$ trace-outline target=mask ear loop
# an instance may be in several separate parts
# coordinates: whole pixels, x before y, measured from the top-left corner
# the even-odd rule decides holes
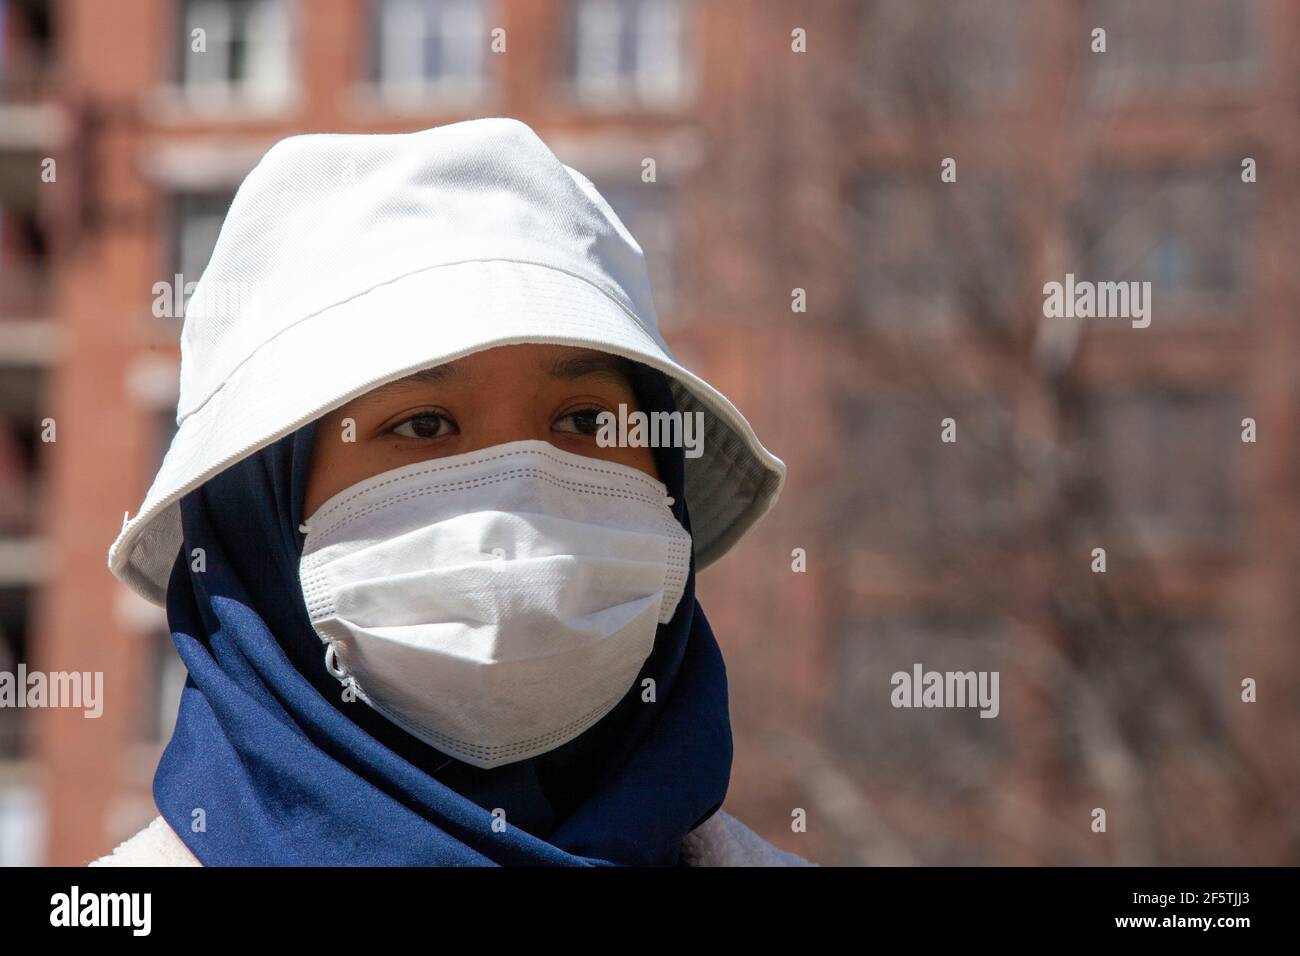
[[[339,681],[343,682],[349,679],[349,675],[345,669],[338,665],[336,648],[334,641],[327,644],[324,655],[324,661],[326,670]]]

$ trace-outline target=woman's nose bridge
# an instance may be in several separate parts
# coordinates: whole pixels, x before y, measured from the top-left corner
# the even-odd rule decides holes
[[[471,441],[477,449],[510,442],[533,439],[547,441],[550,437],[549,423],[540,419],[535,410],[527,407],[527,403],[520,401],[518,395],[504,394],[486,404]]]

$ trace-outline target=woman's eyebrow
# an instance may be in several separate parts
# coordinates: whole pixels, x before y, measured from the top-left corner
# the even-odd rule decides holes
[[[599,376],[631,388],[634,384],[634,363],[627,358],[609,353],[582,353],[582,354],[562,356],[553,362],[549,370],[551,377],[568,380],[591,376]]]
[[[440,384],[459,374],[460,369],[452,363],[423,369],[375,388],[354,399],[355,404],[363,406],[381,400],[391,394],[416,385]]]

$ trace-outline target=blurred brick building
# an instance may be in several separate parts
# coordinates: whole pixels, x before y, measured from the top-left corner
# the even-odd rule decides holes
[[[798,10],[774,0],[178,0],[0,0],[0,666],[105,672],[105,713],[0,711],[0,862],[84,863],[155,815],[149,786],[184,680],[161,613],[128,594],[105,570],[106,549],[142,496],[174,426],[179,320],[154,316],[155,283],[199,278],[234,188],[273,141],[304,131],[407,131],[489,114],[519,117],[602,190],[645,248],[669,345],[732,398],[791,471],[783,501],[753,537],[700,579],[700,596],[728,659],[737,754],[728,809],[778,844],[821,862],[1294,862],[1296,691],[1297,474],[1296,262],[1300,5],[1290,0],[1113,2],[857,2],[829,0]],[[1040,287],[1067,272],[1154,281],[1159,302],[1152,329],[1072,327],[1042,320]],[[1003,668],[1001,719],[891,710],[887,675],[912,665]],[[1254,711],[1231,707],[1241,674],[1269,679]],[[972,440],[946,451],[937,444],[939,419],[952,415]],[[1091,580],[1088,554],[1106,545],[1114,589]],[[1093,840],[1088,811],[1113,808],[1113,836]],[[1244,415],[1261,422],[1257,446],[1237,440]],[[1107,54],[1090,54],[1089,31],[1107,28]],[[1240,182],[1242,157],[1258,160],[1259,182]],[[957,183],[940,182],[943,158],[957,158]],[[808,833],[790,832],[795,808],[807,811]],[[807,572],[791,572],[793,549],[806,549]],[[40,441],[45,418],[56,421],[57,441]]]

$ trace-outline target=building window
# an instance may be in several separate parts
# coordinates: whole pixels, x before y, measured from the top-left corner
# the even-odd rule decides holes
[[[377,0],[373,37],[371,78],[385,100],[397,103],[418,103],[441,98],[465,99],[479,97],[484,90],[489,40],[485,0]]]
[[[1250,80],[1258,65],[1260,5],[1257,0],[1090,0],[1085,14],[1089,30],[1100,27],[1106,29],[1107,52],[1088,56],[1094,92],[1138,91],[1182,86],[1202,94],[1207,85],[1234,85]]]
[[[1003,699],[1011,682],[1009,634],[998,620],[948,612],[935,608],[843,622],[836,648],[837,660],[829,702],[830,736],[837,750],[858,765],[862,774],[887,776],[901,792],[923,792],[933,787],[953,795],[995,787],[1004,768],[1010,723]],[[913,678],[918,663],[924,672],[976,673],[976,706],[963,708],[894,707],[891,696],[895,689],[892,676],[900,672]],[[998,720],[979,717],[978,674],[985,673],[985,701],[992,700],[991,672],[998,672]]]
[[[676,252],[677,214],[673,188],[663,183],[644,183],[638,180],[609,182],[593,178],[593,183],[641,247],[645,257],[652,288],[653,300],[662,326],[670,325],[669,316],[673,307],[676,278],[675,256]]]
[[[286,0],[182,0],[178,43],[180,50],[178,83],[193,105],[277,107],[287,102],[291,91],[290,40]]]
[[[1153,297],[1168,294],[1187,296],[1228,296],[1238,293],[1246,283],[1253,205],[1250,187],[1242,187],[1238,168],[1226,167],[1212,170],[1156,170],[1099,172],[1090,178],[1074,219],[1075,241],[1086,278],[1095,281],[1151,281]]]
[[[684,50],[685,5],[679,0],[573,0],[570,30],[570,74],[574,96],[581,105],[595,108],[634,105],[665,108],[680,106],[686,93],[688,67]]]
[[[140,708],[137,734],[142,741],[165,745],[173,732],[188,672],[175,646],[170,630],[164,626],[149,631],[144,637],[152,648],[148,685],[147,706]]]
[[[1001,102],[1021,87],[1024,69],[1023,4],[1020,0],[941,0],[921,4],[910,0],[883,0],[867,7],[862,23],[864,73],[862,88],[870,112],[888,116],[913,118],[918,114],[943,114]]]
[[[1004,179],[970,177],[960,188],[953,186],[935,189],[932,184],[894,173],[870,173],[860,179],[852,215],[855,240],[860,253],[858,273],[859,299],[867,321],[879,325],[924,325],[927,331],[950,330],[957,320],[1002,322],[1015,311],[1013,300],[1019,278],[1013,264],[1023,261],[1015,224],[1017,194]]]
[[[9,582],[0,582],[0,671],[15,673],[19,662],[30,663],[28,640],[28,617],[34,595],[33,589],[13,585]],[[32,743],[24,737],[24,730],[28,726],[26,709],[14,707],[0,707],[0,763],[27,757]]]
[[[1194,617],[1176,610],[1129,606],[1124,608],[1096,608],[1093,616],[1076,617],[1064,623],[1057,640],[1066,642],[1071,667],[1055,669],[1049,689],[1052,700],[1077,702],[1059,711],[1054,740],[1062,771],[1086,774],[1090,758],[1116,744],[1110,732],[1098,735],[1097,714],[1106,713],[1106,723],[1121,735],[1121,740],[1137,757],[1156,760],[1185,753],[1187,744],[1215,746],[1222,741],[1213,739],[1232,723],[1230,697],[1217,693],[1224,674],[1232,672],[1233,630],[1215,616]]]
[[[50,282],[49,261],[45,231],[40,226],[35,209],[0,201],[0,280],[0,317],[34,318],[46,315]]]
[[[198,281],[210,259],[232,198],[229,193],[185,193],[173,197],[173,231],[171,257],[173,275],[168,277],[168,281],[174,281],[174,275],[179,273],[185,286]]]
[[[168,451],[178,429],[176,421],[176,411],[174,406],[169,407],[165,406],[153,411],[154,425],[153,433],[151,437],[153,445],[148,463],[149,468],[156,471]]]
[[[922,561],[992,543],[1014,525],[1015,517],[1016,454],[1014,424],[1006,404],[993,395],[954,396],[948,401],[879,394],[845,396],[836,407],[845,439],[845,472],[857,476],[828,503],[830,513],[855,516],[844,534],[881,550],[903,554]],[[956,424],[955,442],[943,442],[943,421],[950,417]]]
[[[1105,492],[1103,520],[1118,533],[1150,540],[1199,539],[1217,546],[1239,532],[1241,472],[1241,422],[1246,413],[1238,398],[1215,393],[1174,390],[1100,395],[1091,400],[1089,420],[1090,458],[1097,463]]]
[[[41,471],[43,422],[49,411],[43,407],[47,388],[48,372],[37,366],[6,367],[0,375],[0,543],[31,539],[39,530],[41,509],[48,492]],[[0,586],[3,578],[13,566],[0,560]],[[30,569],[20,562],[24,575]]]
[[[13,102],[36,100],[48,96],[53,83],[52,73],[59,41],[54,31],[53,0],[12,0],[0,4],[0,101]]]

